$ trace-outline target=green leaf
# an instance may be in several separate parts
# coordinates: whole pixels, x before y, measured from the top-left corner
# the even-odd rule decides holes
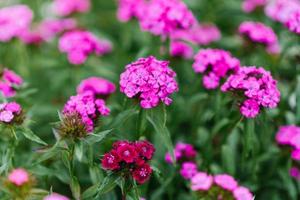
[[[80,187],[77,177],[73,176],[71,180],[71,182],[70,186],[73,196],[76,200],[80,200]]]
[[[255,145],[255,136],[256,138],[255,131],[255,123],[254,119],[247,119],[245,123],[244,133],[243,137],[244,139],[244,148],[243,157],[245,158],[249,157],[251,153],[253,153],[254,148],[256,148]]]
[[[47,145],[47,143],[42,140],[29,129],[25,128],[20,129],[22,130],[18,130],[20,133],[24,135],[24,137],[25,137],[30,140],[43,145]]]
[[[223,166],[229,174],[234,174],[235,172],[235,158],[236,154],[235,153],[231,147],[227,145],[223,145],[221,150],[222,154],[222,160]]]
[[[122,177],[120,177],[116,174],[113,174],[106,176],[102,182],[99,188],[98,187],[97,196],[102,195],[114,189],[121,178]]]
[[[88,143],[90,145],[100,142],[110,133],[112,132],[112,129],[108,130],[106,130],[95,134],[91,134],[87,136],[88,137],[83,140]]]
[[[135,108],[130,108],[132,109],[128,109],[118,114],[113,121],[113,122],[110,127],[114,127],[115,128],[123,125],[125,121],[126,121],[131,117],[138,114],[139,111]]]
[[[100,183],[97,184],[92,186],[87,189],[83,192],[82,197],[83,200],[87,200],[94,199],[93,197],[96,195],[100,186]]]
[[[79,141],[75,143],[75,155],[78,160],[78,161],[82,162],[84,153],[83,145],[82,141]]]

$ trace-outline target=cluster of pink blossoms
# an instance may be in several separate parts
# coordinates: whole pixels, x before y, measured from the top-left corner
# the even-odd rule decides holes
[[[181,142],[179,142],[175,145],[174,152],[174,157],[176,161],[177,162],[181,162],[179,163],[186,161],[190,161],[195,159],[197,153],[193,145]],[[166,162],[170,164],[173,163],[172,157],[170,153],[167,153],[165,157]]]
[[[291,154],[291,158],[295,161],[300,161],[300,127],[293,125],[287,125],[285,126],[281,126],[279,129],[279,130],[276,135],[276,140],[279,145],[291,147],[292,149]],[[295,178],[295,179],[300,180],[300,172],[299,168],[300,166],[296,163],[297,166],[292,167],[290,170],[290,175]]]
[[[10,102],[8,103],[4,103],[0,104],[0,122],[8,124],[13,122],[16,121],[16,122],[20,120],[18,119],[21,115],[22,113],[22,109],[20,105],[18,103],[14,102]]]
[[[0,90],[3,96],[6,97],[12,97],[16,95],[16,89],[22,85],[23,83],[23,79],[18,75],[14,72],[5,68],[2,72],[1,75],[0,86]]]
[[[259,113],[262,107],[269,108],[275,108],[278,104],[280,100],[280,93],[277,87],[277,81],[273,79],[270,73],[261,67],[259,68],[253,67],[241,67],[236,74],[230,75],[226,82],[222,85],[221,90],[224,92],[231,92],[237,95],[243,95],[239,97],[243,99],[243,102],[240,107],[240,111],[244,116],[248,118],[252,118],[256,117]]]
[[[300,10],[300,2],[297,0],[272,0],[274,1],[269,1],[265,8],[265,12],[267,16],[276,21],[278,21],[285,25],[291,32],[296,32],[294,33],[300,34],[300,20],[299,16]]]
[[[117,15],[118,19],[122,22],[126,22],[134,18],[140,19],[144,13],[145,12],[143,12],[146,7],[146,1],[144,0],[118,0],[118,6]]]
[[[215,196],[215,199],[224,199],[232,197],[237,200],[253,200],[254,197],[248,188],[241,186],[239,186],[236,180],[231,176],[227,174],[220,174],[213,176],[208,174],[204,172],[197,172],[191,179],[191,189],[194,191],[205,194],[214,187],[218,189],[214,190],[213,194],[210,194]]]
[[[65,16],[69,15],[73,13],[82,13],[87,12],[90,8],[90,0],[54,0],[53,4],[53,8],[55,13],[61,16]]]
[[[96,122],[100,115],[105,116],[109,115],[110,111],[106,105],[105,100],[109,95],[115,91],[115,85],[109,81],[102,78],[95,77],[91,77],[82,81],[79,85],[77,89],[78,94],[75,96],[71,96],[69,100],[65,105],[62,113],[66,116],[71,116],[75,114],[79,115],[80,119],[85,126],[86,130],[88,133],[93,131]]]
[[[249,13],[253,11],[258,7],[262,7],[265,6],[268,0],[244,0],[242,4],[242,7],[245,12]]]
[[[232,73],[233,73],[237,72],[240,67],[240,61],[236,58],[231,56],[230,52],[224,50],[218,49],[202,49],[197,53],[195,57],[195,61],[193,64],[193,68],[196,73],[199,73],[204,74],[203,79],[203,84],[206,89],[216,89],[219,85],[222,78],[224,78]]]
[[[14,38],[19,37],[20,37],[23,32],[29,30],[30,25],[32,21],[33,15],[33,13],[30,8],[25,5],[17,5],[13,6],[7,7],[0,9],[0,40],[1,42],[5,42],[9,41]]]
[[[21,186],[25,184],[30,182],[30,176],[26,170],[21,168],[17,168],[10,172],[10,174],[8,176],[8,181],[16,186]]]
[[[239,27],[239,33],[248,39],[254,42],[254,43],[258,43],[264,45],[266,48],[267,52],[271,53],[272,54],[276,54],[280,53],[280,46],[278,42],[278,39],[275,33],[271,28],[267,26],[262,23],[258,22],[247,21],[242,23],[241,23]]]
[[[53,193],[49,195],[42,199],[45,200],[68,200],[70,199],[62,195],[55,193]]]
[[[112,50],[112,46],[110,42],[106,40],[99,39],[94,35],[91,33],[87,31],[75,30],[76,31],[71,31],[66,33],[60,38],[59,43],[59,49],[60,51],[68,54],[68,58],[69,62],[75,65],[83,64],[86,60],[90,54],[94,53],[97,55],[102,55],[108,53]]]
[[[147,162],[152,159],[155,151],[154,146],[150,142],[146,141],[138,141],[134,142],[122,141],[118,141],[113,144],[113,149],[109,152],[104,155],[102,161],[102,167],[107,170],[117,171],[124,170],[124,172],[130,173],[134,179],[140,184],[142,184],[149,179],[152,173],[152,169]]]
[[[170,105],[172,101],[168,96],[177,91],[178,91],[178,87],[177,83],[175,79],[176,73],[168,67],[169,61],[158,61],[155,57],[151,56],[146,58],[141,58],[134,62],[126,66],[126,70],[120,76],[120,91],[124,93],[127,97],[131,98],[136,97],[140,99],[140,106],[146,109],[156,107],[161,101],[167,105]]]

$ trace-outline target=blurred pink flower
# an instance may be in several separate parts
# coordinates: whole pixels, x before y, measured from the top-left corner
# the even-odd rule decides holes
[[[233,195],[236,200],[254,200],[254,198],[252,194],[248,188],[240,186],[241,187],[237,187],[233,192]]]
[[[61,16],[66,16],[76,12],[81,13],[83,13],[89,11],[90,7],[90,0],[54,0],[53,5],[55,13]]]
[[[181,176],[186,179],[191,179],[196,173],[197,175],[198,170],[197,172],[197,165],[193,162],[184,162],[181,167],[180,172]]]
[[[276,140],[278,144],[283,145],[291,145],[291,142],[292,138],[296,135],[300,135],[300,127],[298,127],[294,125],[287,125],[285,126],[280,126],[279,130],[276,135]]]
[[[44,198],[43,200],[68,200],[70,199],[62,195],[55,193],[53,193],[49,195]]]
[[[10,172],[10,175],[9,173],[8,178],[9,182],[10,182],[16,185],[17,186],[22,186],[22,185],[27,183],[28,181],[29,183],[29,175],[27,171],[21,168],[17,168]]]
[[[267,0],[244,0],[242,4],[243,11],[247,12],[248,13],[252,12],[253,11],[258,7],[263,7],[267,2]]]
[[[122,22],[126,22],[133,18],[139,18],[143,15],[145,10],[143,9],[147,9],[147,4],[145,0],[118,0],[118,6],[117,15],[118,19]]]
[[[186,59],[189,59],[193,57],[193,48],[188,44],[182,41],[173,41],[173,39],[170,43],[170,55],[174,57],[182,57]]]
[[[103,78],[97,77],[91,77],[81,81],[81,82],[77,88],[77,92],[78,94],[82,94],[86,92],[90,92],[95,96],[107,97],[108,96],[114,92],[115,92],[116,88],[114,84],[111,82]]]
[[[198,172],[196,175],[191,178],[191,188],[193,191],[204,190],[204,191],[209,190],[213,183],[213,177],[204,172]]]
[[[300,34],[300,7],[298,10],[292,13],[291,14],[288,18],[285,24],[288,28],[290,31],[295,33]]]
[[[231,176],[227,174],[218,174],[220,175],[215,175],[214,177],[214,181],[217,185],[226,190],[232,191],[237,188],[238,184],[235,179]]]
[[[282,23],[286,23],[289,18],[291,14],[300,9],[300,2],[297,0],[271,0],[273,1],[269,1],[265,7],[265,14],[272,19],[276,21],[278,21]]]

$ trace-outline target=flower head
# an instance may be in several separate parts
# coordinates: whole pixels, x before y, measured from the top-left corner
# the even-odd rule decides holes
[[[127,163],[132,163],[137,159],[138,155],[138,154],[134,145],[130,143],[128,143],[128,144],[120,146],[116,148],[116,151],[121,161],[123,161]]]
[[[198,170],[197,172],[197,165],[193,162],[184,162],[181,167],[180,172],[181,176],[186,179],[191,179],[196,173],[197,175]]]
[[[191,178],[191,189],[194,191],[205,191],[209,190],[213,183],[213,177],[204,172],[199,172]]]
[[[300,7],[298,10],[292,13],[291,14],[285,24],[288,28],[290,31],[295,33],[300,34]]]
[[[90,8],[90,0],[54,0],[53,8],[54,8],[55,13],[61,16],[66,16],[77,12],[82,13],[87,12]]]
[[[147,181],[150,177],[150,176],[152,173],[152,168],[148,165],[150,164],[145,163],[141,165],[139,165],[133,170],[132,175],[135,180],[140,184],[142,184]]]
[[[195,158],[197,153],[194,147],[190,144],[185,143],[181,142],[179,142],[175,145],[174,152],[174,157],[176,161],[182,162],[192,160]],[[172,157],[170,153],[167,153],[165,157],[166,162],[171,163],[169,164],[173,163]]]
[[[154,154],[155,150],[154,146],[149,142],[145,140],[143,141],[137,141],[135,144],[136,150],[139,155],[148,160],[151,160]]]
[[[260,7],[264,6],[267,2],[267,0],[244,0],[242,6],[243,11],[249,13],[253,11],[258,7]]]
[[[30,180],[28,172],[24,169],[20,168],[17,168],[10,172],[10,175],[9,173],[8,178],[9,182],[10,182],[16,185],[17,186],[22,186],[24,184],[28,183]]]
[[[168,96],[177,91],[178,91],[178,86],[174,76],[176,76],[175,72],[168,67],[168,61],[158,61],[155,57],[151,56],[147,58],[141,58],[136,61],[126,66],[126,70],[121,74],[120,79],[120,91],[126,94],[127,97],[131,98],[136,97],[140,99],[140,103],[141,107],[147,109],[152,108],[157,106],[161,101],[167,105],[170,105],[172,101]]]
[[[299,127],[292,125],[288,125],[286,126],[281,126],[279,129],[279,130],[276,135],[276,140],[278,144],[283,145],[291,145],[292,138],[297,135],[300,135],[300,127]]]
[[[214,181],[217,185],[226,190],[233,191],[238,185],[236,181],[232,176],[225,174],[221,174],[219,175],[215,175],[214,177]]]
[[[90,92],[95,96],[103,97],[105,98],[114,92],[115,92],[116,87],[115,86],[113,83],[105,79],[98,77],[91,77],[81,81],[81,82],[77,88],[77,92],[78,94],[82,94],[86,92]]]
[[[0,84],[0,90],[3,96],[6,97],[12,97],[16,95],[16,88],[21,86],[23,83],[23,79],[18,75],[14,72],[13,71],[6,68],[2,71],[1,75]]]
[[[4,103],[0,104],[0,122],[7,124],[14,123],[15,123],[19,124],[23,122],[22,109],[20,105],[18,103],[14,102],[10,102],[8,103]]]
[[[272,0],[274,1],[269,1],[265,7],[265,14],[272,19],[276,21],[278,21],[282,23],[286,23],[289,18],[291,14],[300,9],[300,4],[298,0]]]
[[[112,50],[112,46],[110,42],[106,40],[101,40],[91,33],[87,31],[76,30],[65,33],[60,39],[59,42],[59,49],[60,51],[68,54],[68,58],[69,62],[75,65],[83,64],[86,60],[90,54],[94,53],[97,55],[102,55],[108,53]]]
[[[55,193],[53,193],[45,197],[44,198],[43,200],[68,200],[70,199],[62,195]]]
[[[249,190],[248,188],[240,186],[241,187],[237,187],[235,190],[234,188],[233,195],[234,196],[236,200],[252,200],[254,199],[253,195]]]
[[[144,9],[146,9],[146,6],[147,4],[145,0],[118,0],[118,6],[117,15],[118,19],[122,22],[126,22],[133,18],[138,18],[142,17]]]
[[[171,41],[170,46],[170,55],[174,57],[182,57],[186,59],[189,59],[193,57],[193,48],[188,44],[182,41]]]
[[[103,157],[102,162],[102,166],[104,169],[113,170],[119,169],[120,167],[119,163],[121,160],[116,151],[110,151],[112,152],[106,153]]]

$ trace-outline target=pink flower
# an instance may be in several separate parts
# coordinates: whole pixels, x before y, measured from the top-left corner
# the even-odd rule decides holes
[[[94,96],[97,96],[106,97],[114,92],[115,92],[116,87],[115,86],[113,83],[103,78],[97,77],[91,77],[81,81],[81,82],[77,88],[77,92],[78,94],[82,94],[86,92],[90,92],[93,93]]]
[[[292,167],[289,172],[291,177],[295,178],[296,180],[300,180],[300,170],[296,167]]]
[[[300,134],[298,133],[296,134],[290,138],[290,143],[294,148],[299,149],[300,149]]]
[[[266,46],[269,53],[279,53],[280,49],[277,36],[276,35],[272,28],[265,25],[263,23],[257,22],[246,21],[246,22],[241,23],[239,27],[239,33],[250,40],[256,43],[260,43]]]
[[[204,190],[204,191],[209,190],[213,183],[213,177],[204,172],[198,172],[196,175],[191,178],[191,188],[193,191]]]
[[[286,23],[289,18],[291,14],[300,9],[300,4],[298,0],[272,0],[274,1],[269,1],[265,8],[265,14],[272,19],[276,21],[278,21],[282,23]]]
[[[291,145],[291,141],[294,136],[296,135],[300,135],[300,128],[296,126],[292,125],[289,125],[285,126],[281,126],[279,129],[279,130],[276,135],[276,140],[278,144],[283,145]]]
[[[6,103],[0,104],[0,122],[9,123],[13,121],[13,119],[21,114],[22,110],[21,106],[15,102],[8,102],[10,103]]]
[[[158,61],[155,57],[151,56],[147,58],[141,58],[134,62],[126,66],[125,72],[120,75],[120,91],[124,93],[127,97],[131,98],[136,97],[140,99],[140,103],[141,107],[147,109],[152,108],[157,106],[161,101],[167,105],[170,105],[172,101],[168,96],[177,91],[178,91],[178,87],[177,83],[175,79],[176,73],[168,67],[169,62],[165,61]]]
[[[120,168],[119,161],[120,163],[120,159],[116,151],[114,150],[110,152],[105,154],[102,160],[102,167],[105,169],[111,170],[115,170]]]
[[[132,163],[137,159],[138,155],[138,154],[135,147],[131,144],[127,144],[125,145],[119,146],[116,150],[117,153],[121,161],[123,161],[127,163]]]
[[[236,181],[232,176],[225,174],[221,174],[219,175],[215,175],[214,180],[215,183],[222,188],[226,190],[232,191],[236,188],[237,188],[238,185]]]
[[[43,200],[68,200],[70,199],[62,195],[55,193],[53,193],[49,195],[44,198]]]
[[[187,179],[191,179],[196,173],[197,175],[198,170],[197,169],[197,165],[193,162],[184,162],[181,167],[180,172],[181,176],[183,176],[183,178]]]
[[[285,24],[288,28],[290,31],[295,33],[300,34],[300,7],[299,9],[291,14],[287,20]]]
[[[15,169],[11,172],[10,173],[8,176],[8,178],[9,182],[10,182],[16,185],[17,186],[21,186],[27,183],[28,181],[29,183],[29,175],[27,171],[21,168],[16,168],[18,169]]]
[[[126,22],[135,17],[136,18],[141,18],[144,13],[144,9],[146,9],[146,2],[143,0],[118,0],[118,8],[117,15],[118,19],[122,22]]]
[[[15,96],[16,92],[16,86],[20,86],[23,84],[23,80],[21,77],[11,70],[8,70],[6,67],[2,72],[2,74],[0,82],[0,90],[2,93],[4,97],[11,97]]]
[[[150,164],[145,163],[141,165],[136,167],[133,171],[132,174],[133,178],[140,184],[142,184],[147,181],[150,177],[152,173],[152,168],[148,165]]]
[[[137,141],[135,144],[137,153],[144,158],[148,160],[151,160],[154,154],[155,150],[154,146],[149,142],[145,140],[143,141]]]
[[[90,54],[94,53],[97,55],[102,55],[110,52],[113,49],[109,41],[103,40],[98,39],[96,36],[91,33],[87,31],[74,30],[76,31],[71,31],[64,34],[59,40],[59,49],[60,51],[68,54],[68,59],[70,63],[76,65],[83,64],[86,60]]]
[[[244,0],[242,5],[243,11],[247,12],[248,13],[249,13],[253,11],[258,7],[260,7],[264,6],[267,2],[267,0]]]
[[[0,120],[1,122],[5,122],[8,123],[12,121],[14,117],[13,113],[10,111],[4,110],[0,112]]]
[[[239,187],[237,187],[233,192],[233,194],[236,200],[253,200],[254,198],[252,194],[249,190],[250,189],[241,186]]]
[[[296,161],[300,160],[300,149],[294,149],[291,154],[291,156],[293,160],[298,160]]]
[[[190,28],[196,21],[196,20],[191,11],[186,6],[183,1],[179,0],[152,0],[147,4],[147,8],[143,10],[145,11],[139,18],[140,26],[143,31],[148,31],[155,35],[167,36],[175,30],[186,29]]]
[[[275,108],[278,104],[280,100],[280,93],[277,87],[277,81],[273,79],[270,73],[262,68],[250,67],[241,67],[236,74],[230,75],[226,82],[222,85],[221,90],[224,92],[231,92],[235,93],[239,95],[243,94],[245,99],[240,108],[241,113],[246,117],[252,118],[258,115],[261,108],[265,107],[266,108]]]
[[[197,53],[195,57],[195,61],[193,64],[193,68],[196,73],[198,73],[205,74],[203,78],[203,84],[206,89],[214,89],[218,87],[219,85],[220,79],[225,77],[230,74],[230,73],[235,72],[239,69],[240,65],[240,64],[239,60],[233,57],[232,57],[230,53],[226,51],[218,49],[202,49]]]
[[[54,0],[54,5],[53,3],[55,13],[61,16],[66,16],[76,12],[82,13],[87,12],[90,8],[90,0]]]
[[[170,46],[170,55],[174,57],[182,57],[186,59],[189,59],[193,57],[193,48],[188,44],[184,42],[180,41],[171,41]]]
[[[175,147],[174,150],[174,156],[176,160],[176,161],[180,161],[193,160],[196,156],[197,153],[194,147],[190,144],[179,142],[178,142]],[[170,164],[172,164],[173,163],[172,158],[170,153],[167,153],[165,157],[166,162]]]
[[[1,8],[0,11],[0,40],[1,42],[5,42],[9,41],[13,38],[15,37],[19,37],[24,31],[28,30],[32,21],[33,16],[33,12],[32,11],[28,6],[19,4],[21,5],[16,5],[8,7]]]

